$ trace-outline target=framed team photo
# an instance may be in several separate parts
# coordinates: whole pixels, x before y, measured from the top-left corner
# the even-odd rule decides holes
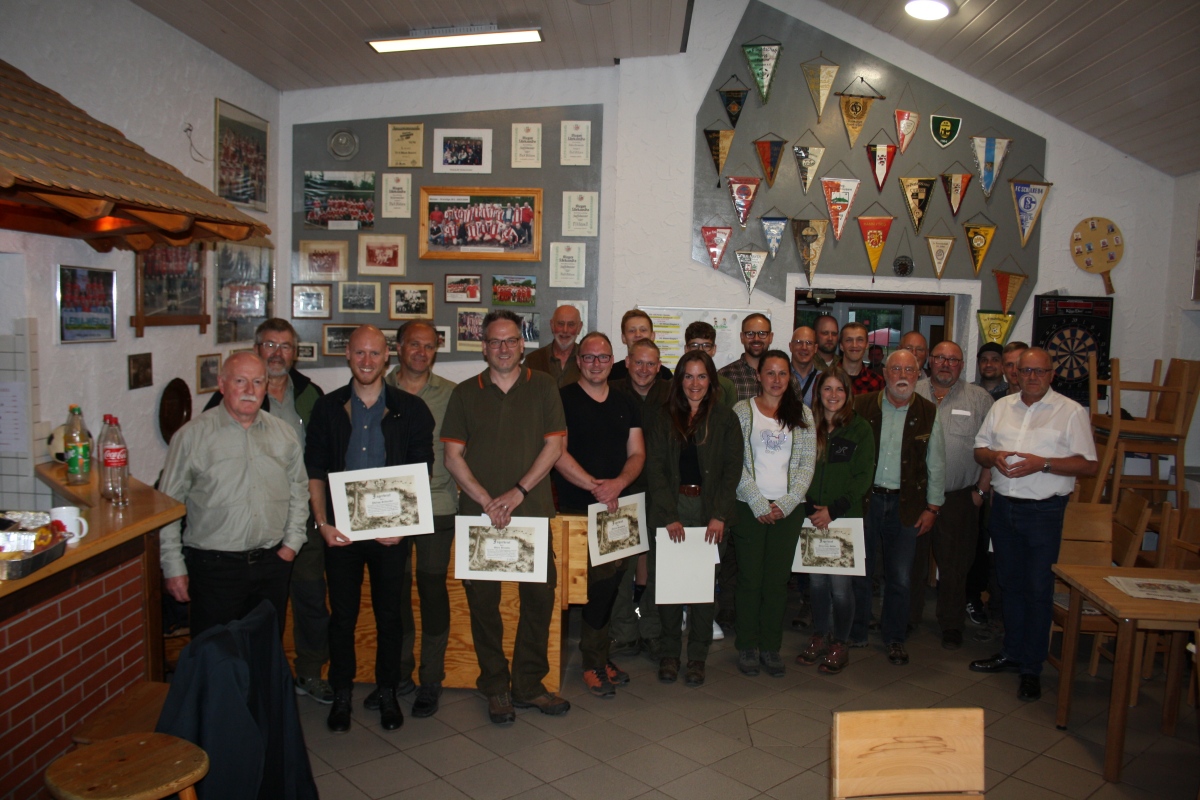
[[[353,231],[374,229],[376,177],[373,171],[305,171],[303,180],[304,196],[304,228],[334,231]]]
[[[433,173],[488,174],[492,173],[492,129],[435,129],[433,139]]]
[[[57,290],[60,342],[64,344],[84,342],[116,342],[116,282],[115,271],[111,270],[65,266],[60,265]]]
[[[339,299],[338,312],[343,313],[367,313],[378,314],[381,309],[381,284],[368,282],[344,282],[339,284]]]
[[[323,324],[322,329],[322,356],[344,356],[352,334],[360,326],[351,324]]]
[[[358,256],[357,271],[359,275],[367,275],[401,277],[406,274],[405,252],[406,237],[402,235],[372,234],[360,234],[358,238]]]
[[[292,319],[330,319],[332,314],[332,284],[292,284]]]
[[[420,188],[419,210],[418,253],[421,259],[521,261],[540,261],[542,248],[543,191],[539,188],[484,187],[425,187]]]
[[[492,306],[536,306],[536,275],[493,275],[492,280]]]
[[[217,353],[197,356],[196,373],[196,394],[214,393],[218,388],[218,381],[222,360],[221,354]]]
[[[237,206],[263,212],[268,211],[267,192],[269,169],[268,141],[270,128],[268,121],[217,98],[216,102],[214,176],[215,194]]]
[[[446,274],[444,278],[444,303],[480,303],[482,299],[482,276],[478,274]]]
[[[433,319],[434,299],[434,285],[430,283],[390,283],[389,288],[389,294],[388,315],[391,320]]]
[[[348,242],[339,240],[302,240],[298,243],[299,255],[299,282],[327,282],[348,280],[349,247]]]

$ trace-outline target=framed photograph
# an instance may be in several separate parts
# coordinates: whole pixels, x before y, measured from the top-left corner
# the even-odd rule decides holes
[[[393,278],[405,276],[406,272],[406,261],[405,256],[406,236],[385,234],[360,234],[358,238],[358,259],[357,270],[359,275],[369,275],[388,276]]]
[[[818,529],[805,519],[793,561],[792,571],[801,572],[861,576],[866,576],[866,558],[863,522],[861,518],[844,518],[836,520],[827,530]]]
[[[292,284],[292,319],[331,319],[332,313],[332,284]]]
[[[373,229],[375,220],[375,201],[376,177],[374,171],[304,171],[304,228],[347,231]]]
[[[482,352],[483,334],[482,322],[487,313],[487,309],[458,308],[456,318],[457,327],[456,336],[457,342],[456,349],[461,352]]]
[[[400,320],[421,319],[432,320],[434,315],[434,285],[430,283],[390,283],[389,288],[389,296],[388,315],[390,320]]]
[[[297,342],[297,356],[296,360],[300,362],[317,362],[319,358],[318,344],[311,342]]]
[[[435,129],[433,139],[433,173],[491,174],[492,170],[492,129]]]
[[[274,284],[273,249],[224,241],[216,244],[210,252],[216,289],[216,344],[253,341],[256,327],[266,319],[273,316],[273,296]]]
[[[516,312],[522,321],[521,325],[522,337],[526,343],[538,343],[540,340],[540,312],[521,311]]]
[[[196,381],[196,394],[214,393],[217,389],[222,358],[220,353],[197,356],[196,363],[197,376]]]
[[[455,560],[454,579],[459,580],[475,580],[537,582],[546,582],[549,541],[548,519],[543,517],[513,517],[505,529],[493,528],[489,516],[456,516],[455,521]]]
[[[182,247],[154,247],[137,253],[135,260],[135,290],[136,310],[130,321],[138,337],[143,337],[145,327],[185,325],[198,325],[201,334],[206,333],[210,318],[207,312],[205,274],[205,246],[201,242]]]
[[[335,526],[346,537],[354,541],[433,533],[434,525],[427,466],[422,463],[334,473],[328,475],[333,504]]]
[[[444,303],[480,303],[482,299],[481,292],[482,277],[478,274],[446,274],[444,278]]]
[[[338,309],[339,313],[367,313],[378,314],[381,310],[381,284],[377,282],[343,282],[338,285],[338,292],[339,298]]]
[[[492,280],[492,306],[536,306],[536,275],[493,275]]]
[[[419,255],[420,259],[531,261],[541,261],[542,239],[543,195],[541,189],[502,187],[434,187],[424,186],[420,188],[419,209]]]
[[[598,503],[588,506],[588,542],[591,564],[597,565],[614,561],[649,550],[648,529],[646,525],[646,510],[645,492],[618,498],[618,509],[609,512],[606,504]]]
[[[435,326],[437,333],[437,353],[447,353],[452,352],[451,337],[451,326]]]
[[[153,386],[152,363],[152,353],[147,353],[129,355],[127,359],[128,365],[128,386],[129,390]]]
[[[269,122],[218,98],[216,102],[214,173],[215,194],[235,205],[263,212],[268,212],[267,193],[269,173]]]
[[[299,282],[321,282],[344,281],[348,279],[349,246],[347,241],[333,240],[301,240],[298,245],[299,251]]]
[[[686,527],[684,541],[675,542],[670,539],[665,528],[657,528],[656,533],[656,576],[655,601],[662,604],[680,604],[714,602],[714,572],[719,560],[718,546],[705,541],[706,527]]]
[[[59,266],[57,296],[60,343],[109,342],[116,341],[115,326],[116,315],[115,308],[116,292],[115,271],[111,270],[64,266]]]
[[[345,356],[350,337],[359,326],[343,324],[323,324],[322,329],[322,356]]]
[[[422,168],[423,162],[424,123],[388,123],[388,168]]]

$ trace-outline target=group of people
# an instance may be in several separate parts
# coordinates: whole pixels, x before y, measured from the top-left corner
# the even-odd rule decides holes
[[[786,350],[775,348],[770,319],[758,313],[742,319],[740,357],[717,370],[715,329],[703,321],[687,326],[685,352],[673,371],[663,366],[649,316],[634,308],[621,320],[622,361],[604,332],[583,332],[578,309],[562,305],[551,316],[552,342],[526,355],[520,316],[494,309],[482,320],[484,370],[457,385],[433,373],[438,337],[431,323],[411,320],[398,330],[394,371],[384,333],[369,324],[356,329],[347,346],[350,381],[327,395],[294,368],[297,338],[289,322],[273,318],[259,326],[255,351],[227,358],[210,408],[175,434],[164,471],[161,490],[188,505],[187,530],[174,523],[162,531],[162,564],[167,592],[190,605],[192,634],[240,617],[266,598],[282,624],[290,588],[296,639],[296,691],[331,705],[328,728],[349,730],[363,568],[369,571],[376,630],[375,688],[364,702],[390,731],[404,723],[397,696],[415,692],[413,716],[437,713],[450,625],[447,577],[455,515],[486,515],[501,532],[513,517],[553,517],[645,491],[649,531],[666,530],[648,553],[589,567],[580,639],[584,683],[591,694],[607,699],[631,679],[612,657],[644,651],[657,661],[660,682],[702,686],[714,632],[733,626],[740,672],[784,676],[783,634],[794,553],[804,528],[828,529],[839,519],[862,518],[866,537],[865,575],[799,574],[811,605],[813,634],[793,662],[837,675],[876,630],[891,664],[909,663],[905,642],[921,618],[931,549],[939,567],[936,614],[944,648],[961,647],[964,623],[1002,612],[1005,636],[999,654],[969,664],[974,671],[1019,671],[1021,699],[1040,697],[1039,675],[1046,656],[1056,558],[1063,515],[1076,476],[1094,474],[1097,465],[1086,414],[1078,404],[1053,391],[1051,357],[1038,347],[985,345],[978,353],[982,386],[963,381],[964,353],[952,340],[929,347],[919,332],[906,335],[878,373],[865,366],[867,330],[826,316],[794,330]],[[550,558],[545,582],[520,582],[519,618],[511,663],[504,653],[499,581],[464,581],[481,690],[493,723],[512,723],[517,707],[563,715],[571,704],[544,685],[557,576]],[[328,475],[348,470],[422,463],[430,470],[435,533],[394,539],[350,540],[334,524]],[[655,566],[691,535],[718,547],[717,603],[661,604],[655,601]],[[420,665],[415,662],[411,592],[414,554],[421,629]],[[988,537],[995,554],[994,580],[989,583]],[[883,585],[877,620],[872,603],[878,582]]]

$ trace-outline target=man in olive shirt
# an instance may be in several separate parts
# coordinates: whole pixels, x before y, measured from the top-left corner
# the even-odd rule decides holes
[[[557,307],[551,318],[552,342],[536,350],[525,359],[525,366],[549,374],[561,388],[577,381],[580,375],[576,360],[577,351],[576,340],[582,330],[582,322],[578,309],[573,306],[566,305]]]
[[[520,364],[523,348],[519,317],[509,310],[492,311],[483,320],[485,371],[459,384],[451,395],[440,434],[445,446],[445,466],[461,488],[460,513],[466,516],[487,515],[495,528],[504,529],[512,517],[553,517],[555,512],[548,474],[564,451],[565,417],[557,386],[549,376]],[[494,724],[514,723],[516,707],[537,709],[554,716],[569,711],[570,702],[546,690],[542,682],[549,669],[547,652],[550,621],[555,609],[556,569],[548,553],[546,583],[521,582],[519,620],[511,670],[503,650],[503,624],[499,608],[501,584],[497,581],[463,581],[471,616],[472,635],[480,670],[477,686],[488,699],[488,714]]]
[[[205,412],[179,430],[172,439],[160,485],[161,491],[187,506],[188,526],[182,537],[180,520],[162,528],[160,559],[165,580],[164,589],[178,602],[191,602],[190,624],[193,637],[209,628],[242,618],[265,599],[273,604],[282,633],[291,563],[306,540],[307,485],[302,446],[294,430],[284,421],[260,411],[267,389],[267,370],[261,358],[248,352],[229,356],[219,373],[218,384],[224,398],[221,406]]]

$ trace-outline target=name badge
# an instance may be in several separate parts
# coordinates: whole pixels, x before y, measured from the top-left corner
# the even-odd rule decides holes
[[[971,416],[971,412],[966,409],[952,409],[951,414],[955,416],[961,415],[962,416]]]

